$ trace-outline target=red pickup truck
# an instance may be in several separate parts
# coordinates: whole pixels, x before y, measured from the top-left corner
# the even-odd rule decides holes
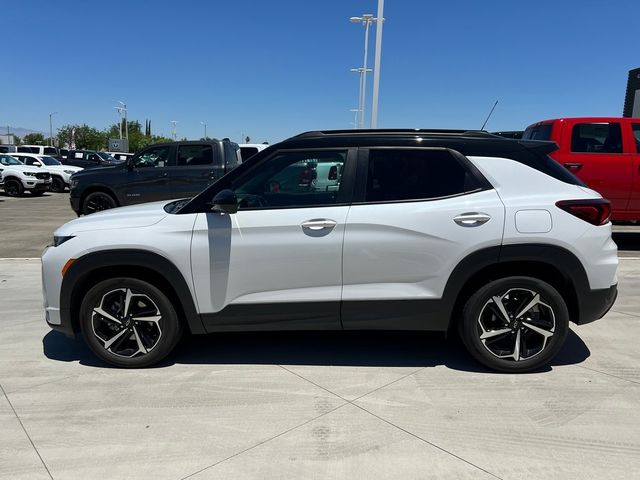
[[[550,140],[556,142],[560,148],[551,154],[553,158],[572,172],[591,188],[597,191],[604,197],[610,200],[612,205],[612,219],[617,221],[640,220],[640,118],[598,117],[586,117],[582,118],[565,118],[546,120],[530,125],[523,134],[523,139]]]

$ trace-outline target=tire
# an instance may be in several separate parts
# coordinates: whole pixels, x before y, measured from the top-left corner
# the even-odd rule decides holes
[[[121,277],[102,281],[89,290],[82,303],[80,313],[80,324],[83,337],[90,348],[99,358],[112,365],[127,368],[139,368],[151,366],[162,360],[174,349],[182,334],[183,327],[170,300],[154,285],[138,279]]]
[[[569,314],[565,301],[555,288],[543,281],[529,277],[507,277],[489,283],[481,288],[469,298],[464,307],[459,325],[460,336],[469,353],[480,363],[491,369],[503,372],[519,373],[538,369],[545,365],[558,353],[565,341],[569,327]]]
[[[92,192],[84,199],[82,207],[82,213],[85,215],[117,207],[117,202],[112,196],[107,193],[103,192]]]
[[[56,193],[63,193],[65,190],[65,184],[62,178],[55,176],[53,177],[52,178],[52,182],[50,187],[50,191]]]
[[[24,188],[21,182],[18,180],[12,178],[5,180],[4,186],[4,190],[7,195],[13,197],[21,197],[24,193]]]

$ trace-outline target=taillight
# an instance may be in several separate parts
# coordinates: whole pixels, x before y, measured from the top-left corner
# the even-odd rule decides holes
[[[609,201],[605,199],[600,198],[598,199],[576,200],[565,200],[556,202],[556,206],[569,213],[587,222],[597,226],[604,225],[609,221],[611,214],[611,205]]]

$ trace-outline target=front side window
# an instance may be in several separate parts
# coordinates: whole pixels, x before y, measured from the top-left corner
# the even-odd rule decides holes
[[[577,153],[622,153],[622,142],[621,127],[619,123],[580,123],[573,126],[572,134],[571,151]]]
[[[640,153],[640,123],[634,123],[632,126],[634,138],[635,138],[636,148],[636,152]]]
[[[213,163],[213,148],[209,145],[185,145],[179,147],[177,164],[180,166],[187,166],[210,165]]]
[[[170,160],[171,146],[161,146],[146,150],[133,159],[133,166],[136,168],[160,168],[169,166]]]
[[[248,178],[239,178],[231,187],[238,197],[239,209],[280,208],[305,207],[335,205],[338,201],[338,194],[340,189],[343,169],[347,155],[347,151],[308,151],[304,152],[282,152],[271,158],[250,174]]]
[[[25,165],[38,166],[41,164],[35,158],[31,157],[25,157],[24,160]]]
[[[43,156],[42,158],[41,156],[41,160],[45,165],[49,166],[53,166],[60,165],[62,164],[56,159],[52,157],[48,156]]]
[[[450,152],[443,150],[418,150],[402,149],[398,150],[388,149],[379,150],[371,149],[369,159],[366,192],[366,202],[384,202],[440,198],[460,194],[478,189],[477,182],[467,170]]]

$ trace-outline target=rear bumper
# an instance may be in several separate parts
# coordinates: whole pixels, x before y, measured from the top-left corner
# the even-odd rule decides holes
[[[603,317],[611,308],[615,302],[618,292],[616,283],[610,287],[605,289],[589,290],[578,297],[579,307],[579,318],[574,322],[579,325],[590,323]]]

